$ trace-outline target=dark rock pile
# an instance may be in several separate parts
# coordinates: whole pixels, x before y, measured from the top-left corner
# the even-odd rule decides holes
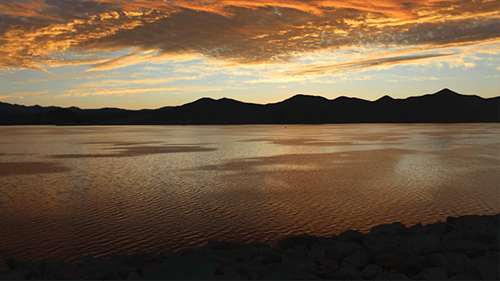
[[[499,215],[486,216],[465,216],[456,218],[448,217],[447,221],[425,226],[418,224],[408,228],[400,223],[376,226],[367,234],[349,230],[337,236],[326,238],[305,235],[286,238],[278,241],[273,249],[267,244],[255,243],[209,242],[208,246],[195,249],[186,249],[178,253],[163,253],[157,254],[141,253],[123,257],[115,255],[108,260],[95,259],[89,256],[82,258],[75,264],[69,265],[60,261],[51,262],[44,260],[36,262],[20,261],[14,258],[8,258],[5,262],[10,270],[0,271],[0,280],[33,279],[54,280],[95,279],[106,280],[138,280],[147,279],[180,280],[191,279],[236,280],[278,279],[301,280],[339,279],[347,280],[499,280]]]

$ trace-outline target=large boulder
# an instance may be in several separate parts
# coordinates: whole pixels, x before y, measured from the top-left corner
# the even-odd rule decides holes
[[[406,235],[411,234],[411,231],[408,230],[405,225],[399,222],[394,222],[396,223],[389,224],[385,224],[377,226],[371,228],[370,233],[370,234],[375,235],[385,236]]]
[[[358,250],[351,255],[343,259],[341,266],[342,267],[354,267],[358,269],[362,269],[363,268],[369,263],[370,259],[369,255],[364,251]]]
[[[448,275],[447,270],[445,267],[431,267],[424,270],[410,279],[415,280],[446,280],[448,279]]]
[[[400,249],[395,251],[386,253],[378,254],[380,255],[375,256],[375,264],[382,266],[384,269],[388,270],[395,269],[402,273],[405,268],[406,264],[410,261],[414,259],[418,259],[418,255],[410,251],[404,249]]]
[[[429,259],[432,265],[438,267],[445,267],[449,275],[455,275],[461,273],[465,273],[467,265],[471,263],[471,259],[464,254],[460,253],[438,253],[429,255]]]
[[[473,258],[472,262],[476,270],[484,280],[500,280],[499,271],[499,263],[498,261],[491,258],[485,257],[478,257],[474,259]]]
[[[288,249],[291,248],[295,248],[295,246],[305,245],[309,250],[315,244],[320,242],[319,238],[315,236],[311,236],[307,234],[303,234],[305,235],[298,236],[294,236],[278,240],[274,248],[277,252],[282,253]]]
[[[466,255],[471,258],[474,258],[485,255],[485,253],[488,249],[487,247],[477,242],[471,241],[464,240],[460,241],[444,241],[443,244],[446,249],[450,252],[457,253],[462,253]]]
[[[182,280],[198,278],[204,279],[208,279],[214,275],[215,271],[221,264],[221,263],[212,258],[208,257],[188,257],[184,256],[177,259],[171,259],[164,261],[160,268],[153,274],[151,275],[149,279],[154,280]]]

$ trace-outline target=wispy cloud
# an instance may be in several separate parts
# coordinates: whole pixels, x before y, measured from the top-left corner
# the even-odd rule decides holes
[[[121,96],[126,95],[143,93],[152,92],[169,92],[174,91],[182,89],[178,87],[152,87],[150,88],[123,88],[115,89],[87,88],[83,88],[68,90],[66,94],[59,95],[62,97],[75,96],[80,97],[102,95],[116,95]]]
[[[101,81],[89,82],[82,84],[79,85],[82,87],[94,87],[115,86],[125,85],[136,84],[161,84],[167,82],[167,78],[163,78],[159,79],[144,79],[122,80],[109,80]]]
[[[13,93],[14,95],[19,96],[34,96],[44,94],[50,93],[50,91],[48,91],[44,90],[46,91],[30,92],[17,92]]]
[[[111,80],[97,81],[84,83],[79,85],[81,87],[110,87],[127,85],[136,84],[147,84],[151,85],[158,84],[163,84],[175,81],[194,80],[200,78],[196,76],[180,76],[178,77],[163,78],[155,79],[143,79],[121,80]]]
[[[365,60],[350,62],[336,64],[330,65],[310,65],[303,67],[287,72],[283,73],[285,75],[299,76],[302,75],[322,75],[328,73],[337,73],[359,69],[363,69],[372,67],[376,67],[385,66],[404,63],[420,60],[441,57],[452,56],[456,54],[423,54],[419,55],[414,55],[393,57],[374,59]]]
[[[59,74],[54,74],[48,77],[40,79],[37,79],[12,83],[14,84],[18,84],[35,83],[51,81],[57,80],[76,79],[81,79],[104,78],[119,78],[124,77],[128,78],[137,76],[140,74],[126,74],[110,73],[102,71],[98,71],[94,72],[74,72]]]

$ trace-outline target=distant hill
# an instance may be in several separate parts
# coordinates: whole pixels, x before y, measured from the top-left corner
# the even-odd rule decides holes
[[[385,96],[373,102],[356,98],[341,97],[331,100],[319,96],[297,95],[283,101],[266,105],[246,103],[226,98],[216,100],[209,98],[203,98],[190,103],[175,107],[165,107],[153,110],[140,110],[136,111],[113,108],[94,109],[88,110],[72,107],[68,108],[35,106],[29,107],[0,103],[0,125],[36,125],[40,124],[75,125],[198,125],[225,124],[313,124],[336,123],[465,123],[500,122],[500,96],[486,99],[475,95],[461,95],[446,88],[436,93],[403,99],[395,99]]]

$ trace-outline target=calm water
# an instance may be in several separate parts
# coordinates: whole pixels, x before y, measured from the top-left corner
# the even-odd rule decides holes
[[[332,125],[179,126],[57,127],[0,127],[0,250],[26,260],[42,259],[71,261],[85,255],[106,256],[113,252],[120,254],[169,251],[205,245],[207,240],[274,243],[283,237],[306,233],[319,236],[330,236],[353,228],[367,233],[372,226],[399,221],[408,226],[421,222],[427,224],[445,220],[447,216],[476,215],[492,215],[500,212],[500,124],[425,124],[409,125],[348,124]]]

